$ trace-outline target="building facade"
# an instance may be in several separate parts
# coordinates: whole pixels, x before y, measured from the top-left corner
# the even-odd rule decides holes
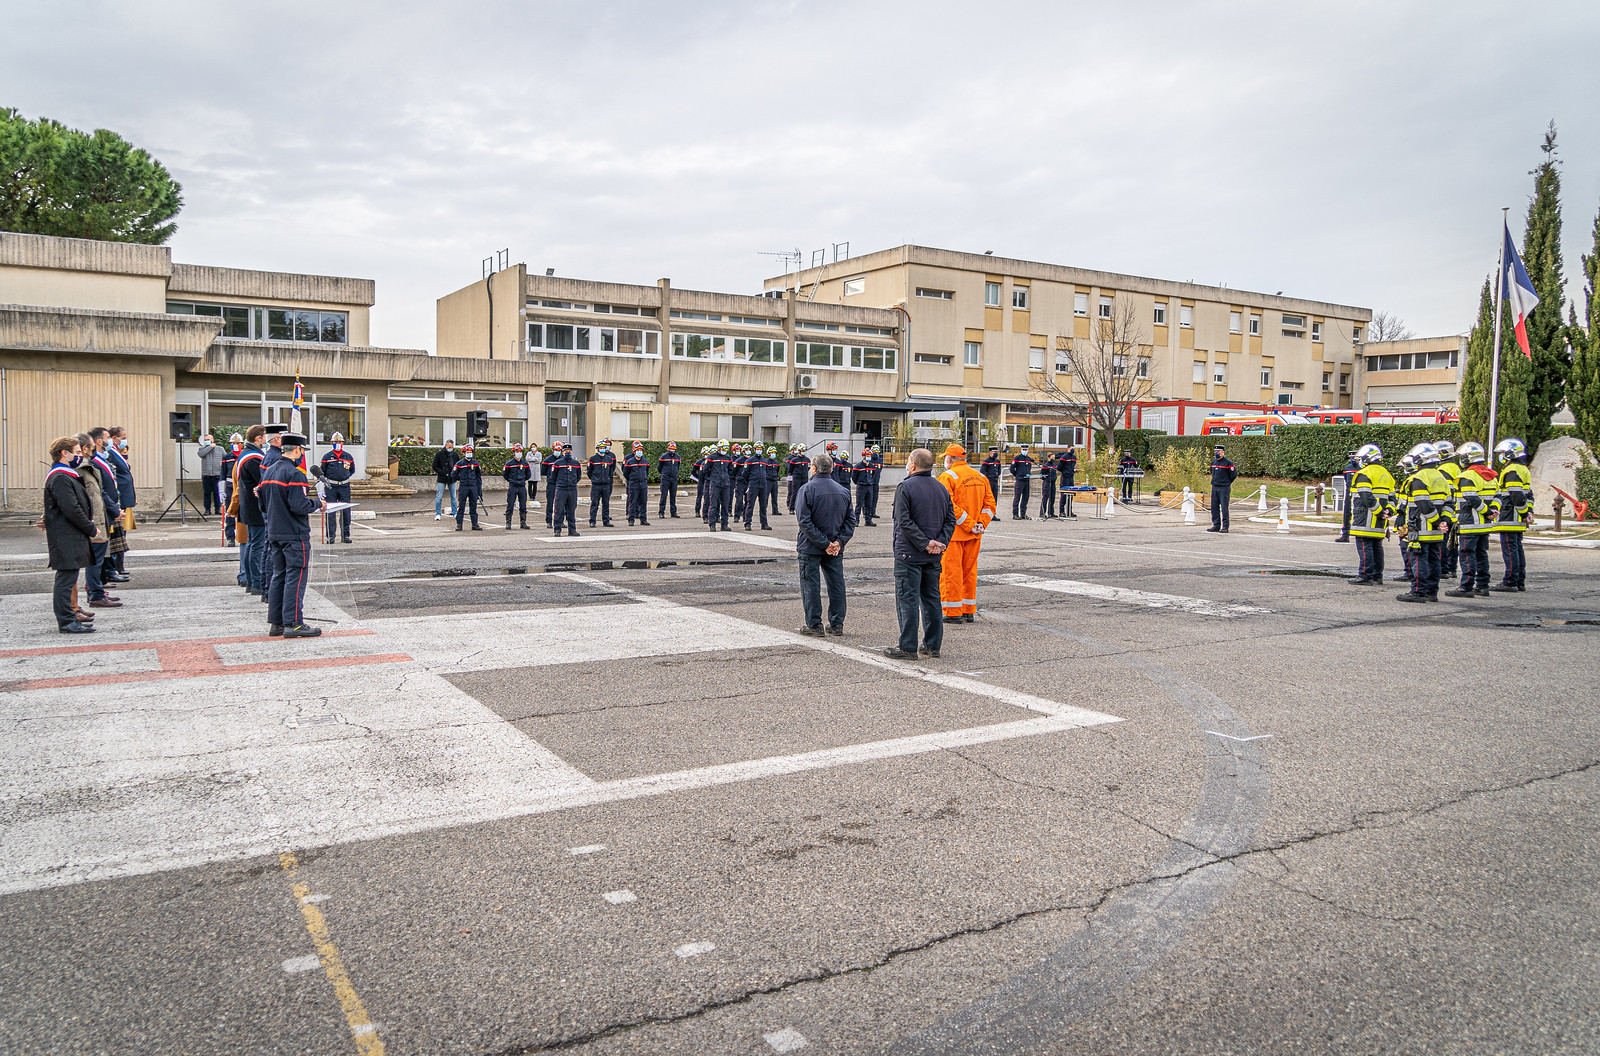
[[[1462,374],[1465,366],[1467,342],[1466,336],[1450,336],[1368,343],[1358,350],[1358,368],[1359,406],[1369,412],[1391,412],[1444,410],[1458,407]]]

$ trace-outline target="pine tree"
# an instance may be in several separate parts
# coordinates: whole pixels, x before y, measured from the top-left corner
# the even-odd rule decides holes
[[[1568,403],[1574,415],[1578,433],[1593,450],[1600,450],[1600,298],[1596,295],[1600,280],[1600,213],[1596,214],[1592,252],[1581,257],[1586,281],[1584,290],[1586,318],[1580,322],[1575,312],[1569,309],[1569,331],[1573,355],[1572,367],[1568,380]]]
[[[1550,419],[1566,400],[1565,386],[1570,370],[1564,304],[1564,282],[1561,246],[1560,178],[1555,125],[1553,120],[1545,133],[1541,148],[1545,160],[1531,173],[1535,178],[1534,196],[1530,202],[1524,234],[1523,262],[1540,300],[1526,324],[1532,359],[1531,379],[1527,392],[1527,435],[1522,437],[1531,451],[1551,434]]]
[[[1487,279],[1481,292],[1479,318],[1469,337],[1466,363],[1463,370],[1459,412],[1461,436],[1487,444],[1489,402],[1493,359],[1495,306],[1492,283]],[[1509,317],[1502,311],[1501,340],[1501,364],[1495,441],[1508,437],[1526,438],[1529,422],[1528,388],[1532,371],[1527,359],[1521,355]]]

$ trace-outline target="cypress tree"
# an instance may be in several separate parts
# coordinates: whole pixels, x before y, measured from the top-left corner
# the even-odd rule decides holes
[[[1578,433],[1593,450],[1600,450],[1600,299],[1596,296],[1597,282],[1600,278],[1600,213],[1597,213],[1593,231],[1593,246],[1590,253],[1582,257],[1585,280],[1584,292],[1586,317],[1580,322],[1575,311],[1569,309],[1569,330],[1573,359],[1568,381],[1568,404],[1574,415]]]
[[[1545,133],[1541,149],[1545,158],[1531,174],[1535,177],[1534,195],[1530,203],[1525,228],[1523,262],[1540,300],[1526,324],[1532,359],[1531,377],[1526,391],[1528,435],[1522,437],[1531,450],[1551,434],[1550,419],[1566,400],[1565,385],[1571,368],[1567,346],[1569,331],[1564,321],[1564,283],[1561,247],[1560,179],[1555,126],[1553,120]],[[1528,359],[1518,356],[1526,367]]]
[[[1487,279],[1481,291],[1479,316],[1469,338],[1466,363],[1463,370],[1459,412],[1461,437],[1487,443],[1487,438],[1493,355],[1495,306],[1492,283]],[[1528,388],[1532,372],[1516,341],[1509,314],[1502,312],[1501,361],[1496,441],[1509,437],[1526,438],[1529,422]]]

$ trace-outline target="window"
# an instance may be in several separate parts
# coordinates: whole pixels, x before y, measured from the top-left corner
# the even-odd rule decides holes
[[[1066,350],[1057,350],[1055,357],[1055,373],[1065,375],[1071,373],[1071,362],[1069,354]]]
[[[964,343],[963,362],[966,367],[978,367],[980,364],[980,358],[981,342],[968,341]]]
[[[264,308],[251,306],[206,304],[190,302],[170,301],[165,304],[168,313],[220,318],[223,324],[219,337],[342,344],[347,344],[348,313]]]
[[[1153,321],[1155,325],[1166,325],[1168,305],[1164,302],[1157,302],[1154,306],[1154,312]]]
[[[1226,364],[1222,363],[1217,363],[1213,365],[1213,379],[1215,384],[1221,385],[1226,383]]]
[[[1024,310],[1028,309],[1028,304],[1029,290],[1025,287],[1013,287],[1013,308]]]
[[[707,440],[724,438],[738,440],[750,439],[750,415],[739,415],[704,413],[691,413],[690,418],[691,439]]]
[[[610,436],[614,438],[645,439],[649,438],[650,415],[648,411],[624,411],[611,411],[611,429]]]
[[[1193,374],[1192,381],[1196,384],[1204,384],[1206,373],[1206,361],[1196,360],[1193,366]]]
[[[1305,338],[1305,316],[1286,314],[1281,316],[1283,325],[1282,336],[1290,338]]]
[[[1322,342],[1322,323],[1314,321],[1311,325],[1311,338],[1313,342]]]
[[[1260,336],[1261,332],[1261,315],[1253,313],[1250,317],[1249,328],[1249,332],[1251,336]]]
[[[1139,356],[1137,363],[1137,377],[1141,379],[1148,379],[1150,375],[1150,357],[1144,356]]]
[[[947,365],[951,364],[953,357],[942,355],[919,353],[914,354],[914,362],[943,365]]]
[[[1000,305],[1000,284],[996,282],[985,282],[985,305],[997,307]]]
[[[1265,388],[1271,388],[1273,383],[1272,380],[1272,371],[1269,369],[1262,369],[1260,372],[1260,387]]]
[[[1304,386],[1304,382],[1292,381],[1284,381],[1280,383],[1280,389],[1291,390],[1301,390]]]
[[[915,292],[915,295],[920,298],[939,299],[948,301],[953,299],[953,291],[918,287]]]
[[[586,326],[579,326],[575,328],[575,350],[587,351],[590,350],[591,344],[590,340],[591,334],[591,328]]]
[[[843,432],[843,410],[814,410],[813,415],[813,432],[830,433],[838,434]]]
[[[860,295],[865,292],[865,277],[857,277],[844,280],[843,285],[843,295],[847,297]]]
[[[566,324],[545,324],[545,337],[544,348],[554,350],[570,351],[574,349],[574,327]]]
[[[1329,370],[1322,372],[1322,381],[1321,385],[1322,391],[1327,392],[1331,390],[1332,374]]]
[[[1113,298],[1106,296],[1099,297],[1099,309],[1098,313],[1100,318],[1105,319],[1112,318]]]
[[[1041,348],[1029,348],[1029,371],[1044,371],[1044,362],[1045,350]]]
[[[1293,397],[1292,394],[1286,393],[1280,393],[1277,397],[1277,403],[1280,405],[1291,405],[1293,401]]]
[[[676,318],[716,322],[722,322],[721,314],[672,310],[669,314],[669,318]]]
[[[1443,369],[1453,365],[1453,353],[1438,351],[1428,353],[1426,359],[1426,369]],[[1415,358],[1420,359],[1422,355],[1418,354]],[[1423,364],[1418,363],[1418,368]]]
[[[734,360],[761,363],[785,363],[786,342],[776,341],[768,339],[754,339],[736,338],[733,342],[734,349],[733,356]]]
[[[823,367],[846,367],[873,370],[895,370],[897,365],[897,350],[856,346],[849,347],[817,343],[796,343],[796,364]]]
[[[1355,343],[1362,343],[1362,328],[1358,325],[1352,327],[1352,341]]]
[[[1077,292],[1074,296],[1074,315],[1085,317],[1088,315],[1088,293]]]
[[[1182,305],[1180,308],[1180,328],[1193,328],[1193,306],[1189,305]]]
[[[1342,371],[1339,375],[1339,389],[1340,393],[1349,393],[1349,386],[1350,374]]]
[[[1116,377],[1125,377],[1127,372],[1128,359],[1127,355],[1113,355],[1113,375]]]
[[[1241,313],[1236,311],[1230,311],[1230,333],[1236,334],[1241,333],[1241,328],[1242,324],[1241,317]]]

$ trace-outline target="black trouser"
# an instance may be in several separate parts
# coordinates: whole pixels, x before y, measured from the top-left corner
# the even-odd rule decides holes
[[[1459,561],[1461,573],[1460,589],[1486,590],[1489,585],[1489,563],[1487,539],[1487,533],[1474,532],[1461,535]]]
[[[559,535],[564,524],[571,534],[576,534],[575,512],[578,498],[576,486],[557,488],[554,492],[554,499],[552,503],[552,512],[555,531]]]
[[[76,613],[72,605],[71,596],[79,575],[79,568],[55,569],[52,596],[53,610],[59,629],[77,620]]]
[[[554,510],[557,500],[557,490],[553,484],[547,487],[546,495],[545,512],[546,522],[547,526],[551,526],[553,520]]]
[[[835,627],[842,626],[846,613],[846,602],[842,555],[833,556],[809,554],[800,554],[798,558],[801,578],[801,593],[806,627],[822,628],[821,588],[825,579],[828,593],[828,625]]]
[[[1042,495],[1041,500],[1041,516],[1052,517],[1056,516],[1056,489],[1054,477],[1050,476],[1042,479],[1041,484]]]
[[[1414,562],[1412,584],[1412,590],[1414,594],[1430,597],[1437,597],[1439,588],[1442,560],[1442,541],[1421,541],[1413,555]]]
[[[527,486],[522,484],[508,484],[505,514],[505,520],[508,528],[511,522],[514,508],[520,513],[520,524],[524,526],[527,524]]]
[[[475,530],[478,526],[478,511],[480,496],[477,488],[458,487],[458,500],[456,517],[458,529],[463,525],[463,518],[468,514],[470,506],[470,523]]]
[[[1399,542],[1406,581],[1415,581],[1416,551],[1407,541],[1408,537],[1400,537]]]
[[[734,503],[733,516],[736,521],[744,516],[749,505],[750,485],[747,479],[746,481],[736,481],[734,485]]]
[[[1362,536],[1356,536],[1355,541],[1358,557],[1358,578],[1379,582],[1383,580],[1384,562],[1382,548],[1382,539]]]
[[[1125,476],[1122,481],[1122,498],[1125,503],[1132,503],[1135,479]]]
[[[804,482],[802,478],[797,477],[790,475],[787,493],[787,508],[789,513],[794,514],[796,507],[798,492]]]
[[[856,484],[855,510],[858,523],[865,523],[870,524],[874,519],[874,514],[872,508],[872,486],[867,483]]]
[[[612,523],[611,519],[610,504],[613,485],[609,483],[592,483],[590,494],[591,503],[590,508],[590,526],[594,528],[598,516],[602,524],[609,527]]]
[[[1348,537],[1350,534],[1351,508],[1350,477],[1347,473],[1344,478],[1346,486],[1342,517],[1342,535]]]
[[[1013,498],[1013,519],[1022,516],[1026,516],[1030,498],[1031,482],[1028,478],[1017,478]]]
[[[751,527],[759,505],[760,522],[763,528],[769,527],[768,515],[769,491],[765,482],[759,482],[751,486],[752,490],[746,505],[744,523],[747,528]]]
[[[658,517],[667,515],[670,504],[670,515],[677,518],[676,493],[678,484],[676,475],[671,476],[663,476],[660,483],[660,494],[658,506]]]
[[[728,526],[729,513],[731,498],[731,488],[729,484],[712,483],[707,486],[704,504],[704,513],[707,523],[714,527],[719,523],[725,530]]]
[[[1442,549],[1442,556],[1441,573],[1442,577],[1454,577],[1457,573],[1458,567],[1460,540],[1456,529],[1452,524],[1447,530]]]
[[[221,479],[220,475],[216,476],[210,476],[202,475],[203,513],[222,513],[223,511],[219,506],[219,497],[218,486]]]
[[[695,482],[695,504],[694,511],[696,517],[704,518],[702,507],[706,491],[705,480],[697,478]]]
[[[1060,511],[1062,516],[1075,516],[1072,509],[1073,495],[1068,489],[1074,485],[1075,473],[1068,473],[1061,476],[1059,485],[1060,495]]]
[[[648,487],[646,483],[636,483],[630,481],[627,485],[627,495],[628,517],[631,524],[636,517],[641,523],[648,524]]]
[[[1229,508],[1230,502],[1231,485],[1225,485],[1221,486],[1213,485],[1211,491],[1212,526],[1220,530],[1228,530],[1230,526],[1229,522],[1230,512]]]
[[[324,541],[330,543],[335,542],[337,529],[340,537],[346,542],[350,541],[351,510],[347,508],[338,512],[324,515]],[[349,483],[336,484],[328,483],[325,488],[325,497],[328,502],[350,502],[351,492]]]
[[[936,652],[941,648],[943,621],[940,590],[941,562],[937,559],[927,565],[896,559],[894,565],[896,609],[899,627],[899,648],[906,653],[917,652],[919,612],[922,625],[922,647]]]
[[[1523,540],[1523,531],[1499,532],[1505,572],[1502,584],[1520,587],[1525,587],[1526,565]]]
[[[537,498],[538,490],[538,480],[530,480],[527,485],[527,497],[530,504],[534,502]]]
[[[269,539],[267,543],[269,580],[268,595],[268,623],[288,627],[298,626],[303,623],[304,593],[309,580],[309,560],[311,549],[309,540],[278,541]]]

